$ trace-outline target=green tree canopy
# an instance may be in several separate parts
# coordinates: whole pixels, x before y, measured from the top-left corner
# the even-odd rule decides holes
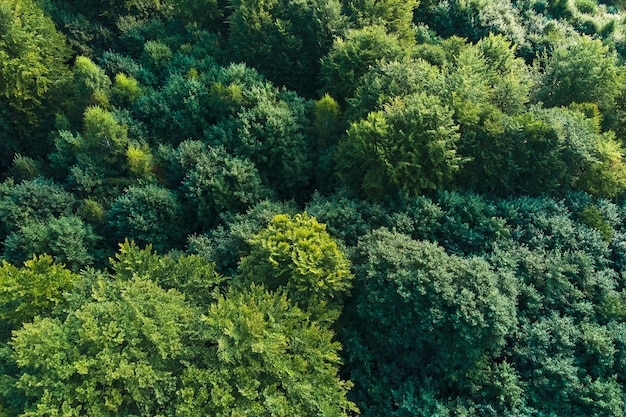
[[[309,96],[313,95],[317,89],[315,82],[319,69],[319,59],[325,55],[331,47],[334,37],[340,35],[345,25],[345,18],[341,13],[341,6],[338,0],[325,1],[315,0],[272,0],[261,2],[254,0],[230,0],[230,6],[233,11],[229,18],[230,30],[229,42],[235,58],[241,60],[254,67],[279,86],[284,86]]]
[[[595,103],[603,110],[612,108],[616,97],[622,89],[623,71],[618,67],[616,58],[600,40],[594,40],[584,35],[577,42],[558,47],[549,58],[544,59],[544,69],[542,79],[543,88],[539,92],[538,99],[544,101],[547,106],[563,106],[572,103]]]
[[[344,37],[340,37],[335,40],[327,55],[322,58],[320,76],[322,84],[321,90],[328,93],[334,98],[342,102],[347,98],[351,97],[359,84],[359,80],[370,68],[382,60],[396,60],[409,54],[406,48],[402,45],[394,34],[389,34],[383,26],[374,25],[361,28],[348,30]]]
[[[352,384],[339,378],[338,371],[340,345],[333,339],[333,333],[323,326],[310,322],[309,315],[293,305],[282,291],[271,293],[261,286],[253,285],[242,291],[232,291],[220,297],[202,318],[207,330],[201,337],[210,348],[205,353],[206,369],[189,369],[183,380],[191,386],[181,392],[188,404],[185,410],[193,416],[211,415],[221,417],[236,415],[273,416],[308,416],[319,415],[345,417],[357,411],[356,406],[345,397]]]
[[[0,6],[0,166],[7,167],[13,158],[14,153],[18,152],[24,155],[44,155],[50,148],[50,144],[46,140],[46,136],[58,97],[51,93],[58,82],[70,75],[66,63],[69,57],[69,49],[66,44],[64,36],[57,31],[54,24],[32,0],[1,0]]]
[[[288,215],[276,215],[265,229],[250,238],[250,254],[242,259],[239,268],[241,277],[246,283],[253,282],[262,285],[271,290],[284,290],[291,300],[301,308],[310,313],[314,319],[327,320],[334,320],[341,310],[344,297],[351,287],[352,275],[350,271],[350,262],[327,233],[325,226],[306,214],[296,214],[293,218]]]
[[[121,242],[127,239],[132,239],[143,245],[152,244],[158,250],[166,250],[175,247],[184,234],[183,223],[181,219],[181,206],[176,196],[172,191],[155,184],[128,187],[124,193],[116,198],[108,213],[107,222],[113,232],[114,238]]]
[[[383,229],[378,229],[360,240],[355,259],[355,284],[352,298],[347,306],[348,325],[344,332],[345,343],[349,353],[347,368],[355,386],[355,395],[367,411],[367,416],[382,415],[394,416],[411,415],[428,400],[418,396],[425,386],[439,395],[451,399],[458,396],[478,402],[485,400],[502,409],[511,409],[519,400],[514,397],[520,390],[514,379],[503,385],[498,385],[512,372],[503,352],[508,335],[515,330],[517,324],[516,309],[517,285],[512,276],[497,273],[481,258],[463,258],[448,254],[439,246],[431,242],[411,240],[408,236]]]
[[[451,182],[459,168],[461,160],[456,154],[456,143],[459,138],[458,127],[453,121],[451,111],[440,102],[439,97],[420,93],[396,99],[384,107],[384,110],[370,113],[366,119],[353,123],[344,139],[339,143],[335,159],[341,178],[347,183],[353,186],[370,199],[380,199],[396,191],[404,190],[415,194],[425,190],[434,190]]]

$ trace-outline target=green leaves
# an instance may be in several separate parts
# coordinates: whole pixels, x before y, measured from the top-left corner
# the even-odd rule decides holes
[[[72,290],[75,283],[79,280],[79,276],[66,269],[64,265],[55,263],[50,255],[33,256],[33,258],[25,262],[23,267],[16,267],[4,261],[0,270],[0,318],[14,328],[18,328],[23,323],[31,322],[36,316],[44,316],[51,315],[55,310],[64,303],[64,293]]]
[[[42,318],[24,326],[14,337],[12,343],[17,363],[24,371],[17,385],[34,401],[27,415],[44,416],[52,414],[77,415],[83,414],[110,416],[123,414],[162,415],[174,406],[176,383],[176,373],[180,372],[180,361],[188,354],[185,348],[189,326],[195,316],[193,310],[185,304],[181,295],[173,291],[166,292],[150,281],[134,280],[110,284],[99,280],[93,290],[92,299],[68,316],[65,320]]]
[[[313,415],[346,416],[352,411],[356,411],[356,406],[345,398],[351,383],[338,379],[337,372],[339,343],[332,341],[333,333],[322,326],[310,323],[308,314],[295,307],[288,300],[285,292],[268,293],[262,286],[253,285],[248,289],[241,291],[232,291],[220,297],[202,319],[207,326],[206,340],[212,345],[206,375],[195,384],[203,383],[212,388],[211,398],[201,409],[208,415],[221,416],[240,415],[273,416]]]
[[[230,44],[235,57],[256,68],[279,86],[285,86],[310,97],[316,90],[315,79],[319,70],[319,59],[326,54],[333,41],[333,37],[339,35],[344,28],[345,22],[339,1],[270,0],[261,2],[249,0],[231,0],[229,4],[233,11],[228,20],[230,27]]]
[[[327,233],[325,226],[305,214],[297,214],[292,218],[287,215],[276,215],[265,229],[250,239],[249,243],[251,247],[250,254],[242,259],[239,268],[241,277],[246,283],[251,282],[259,283],[271,290],[283,289],[293,302],[311,314],[314,319],[334,320],[341,309],[343,296],[350,290],[352,276],[348,259],[338,248],[337,245]]]
[[[349,184],[355,186],[369,199],[381,199],[392,193],[403,190],[413,194],[426,190],[434,190],[451,182],[460,165],[461,158],[456,155],[456,143],[459,139],[458,128],[453,122],[451,111],[440,102],[439,97],[418,93],[402,99],[396,99],[382,111],[370,113],[366,119],[352,124],[345,139],[337,147],[336,161],[341,177]]]

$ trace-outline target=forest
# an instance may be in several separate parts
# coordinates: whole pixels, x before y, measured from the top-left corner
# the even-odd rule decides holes
[[[0,0],[0,416],[255,417],[353,417],[626,416],[626,0]]]

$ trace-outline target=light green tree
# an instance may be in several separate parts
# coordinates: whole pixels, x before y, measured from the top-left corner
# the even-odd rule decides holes
[[[350,271],[350,263],[345,254],[340,251],[336,243],[326,232],[326,227],[306,214],[286,215],[278,215],[273,218],[266,228],[249,239],[250,253],[242,259],[239,267],[240,277],[246,284],[251,282],[263,285],[272,291],[284,290],[292,302],[311,314],[312,318],[324,321],[334,321],[341,311],[343,300],[351,287],[352,275]]]
[[[32,0],[1,0],[0,5],[0,137],[0,166],[8,167],[15,152],[27,156],[42,155],[51,149],[46,137],[55,108],[52,91],[57,83],[70,75],[66,62],[70,52],[65,42],[64,36],[57,31],[53,23]]]
[[[269,292],[262,286],[254,285],[241,291],[231,291],[219,297],[202,319],[207,331],[201,337],[208,348],[203,356],[206,369],[188,367],[183,376],[184,387],[180,393],[184,403],[176,409],[181,415],[226,417],[231,416],[315,416],[346,417],[357,411],[356,406],[345,397],[352,383],[339,379],[338,372],[340,344],[333,340],[334,333],[324,326],[310,322],[309,315],[293,305],[284,291]]]

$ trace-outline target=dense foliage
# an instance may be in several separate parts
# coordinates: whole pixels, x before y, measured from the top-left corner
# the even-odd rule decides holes
[[[610,0],[331,0],[112,0],[106,1],[0,0],[0,416],[392,416],[626,416],[626,2]]]

